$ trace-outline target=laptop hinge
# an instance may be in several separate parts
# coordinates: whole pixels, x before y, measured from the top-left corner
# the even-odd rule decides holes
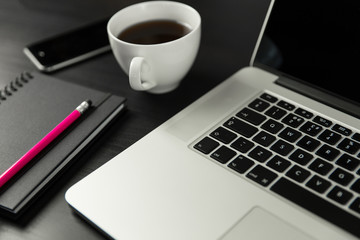
[[[334,108],[357,118],[360,118],[360,106],[350,100],[341,97],[334,94],[304,83],[300,81],[288,78],[284,76],[280,76],[276,81],[276,84],[280,85],[284,87],[318,101],[326,105]]]

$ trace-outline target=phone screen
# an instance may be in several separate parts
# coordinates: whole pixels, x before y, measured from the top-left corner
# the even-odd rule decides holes
[[[107,25],[108,19],[107,19],[88,26],[50,38],[38,42],[30,45],[25,48],[25,52],[40,70],[49,71],[57,69],[85,59],[110,49],[109,44],[106,27]]]

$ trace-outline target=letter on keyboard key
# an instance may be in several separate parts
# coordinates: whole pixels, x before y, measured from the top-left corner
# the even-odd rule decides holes
[[[288,155],[294,148],[294,146],[282,140],[278,140],[276,143],[271,146],[271,150],[272,150],[284,156]]]
[[[291,154],[289,158],[294,161],[304,166],[305,165],[309,163],[313,157],[312,155],[300,149],[297,149]]]
[[[316,175],[314,175],[306,184],[306,186],[320,193],[324,193],[331,185],[332,184],[328,181]]]
[[[256,160],[260,162],[264,162],[271,157],[272,153],[264,148],[258,146],[252,150],[249,154],[249,156]]]
[[[352,171],[356,169],[359,165],[360,164],[360,160],[357,159],[347,154],[343,154],[336,162],[339,166],[343,167],[348,170]]]
[[[256,136],[252,139],[256,142],[262,145],[263,146],[267,147],[268,146],[276,140],[276,137],[273,136],[269,134],[264,131],[262,131],[256,135]]]
[[[333,200],[339,203],[344,205],[345,204],[352,198],[353,194],[337,186],[336,186],[329,192],[330,193],[326,196]]]
[[[297,144],[299,146],[305,149],[306,150],[311,151],[313,151],[320,145],[320,141],[314,139],[308,136],[304,136]]]
[[[333,165],[319,158],[317,158],[310,164],[309,169],[310,169],[322,175],[326,175],[333,167]]]
[[[270,119],[264,123],[261,127],[263,129],[264,129],[269,132],[275,134],[280,131],[283,127],[284,125],[271,119]]]
[[[352,180],[354,177],[353,175],[339,168],[338,168],[328,177],[332,180],[333,180],[338,183],[344,186],[348,185]]]
[[[327,160],[331,161],[335,159],[340,153],[340,151],[330,146],[325,144],[326,145],[321,146],[319,150],[316,153],[317,155],[322,157],[326,159]]]
[[[306,178],[310,175],[310,172],[296,165],[295,165],[286,173],[286,177],[287,176],[298,182],[304,182]]]
[[[291,128],[288,127],[282,131],[282,132],[278,135],[282,138],[288,141],[293,143],[294,142],[299,138],[300,138],[302,134],[299,132]]]
[[[268,161],[266,165],[275,170],[278,172],[283,172],[291,165],[290,161],[288,161],[285,159],[281,157],[276,155],[269,161]]]

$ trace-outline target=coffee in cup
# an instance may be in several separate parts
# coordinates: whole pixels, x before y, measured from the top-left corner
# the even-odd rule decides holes
[[[120,33],[118,37],[121,40],[129,43],[138,44],[158,44],[167,42],[175,40],[181,38],[187,34],[192,30],[188,26],[171,20],[153,20],[139,23],[129,27]]]

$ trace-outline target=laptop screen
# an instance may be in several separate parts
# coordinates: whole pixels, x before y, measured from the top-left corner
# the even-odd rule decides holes
[[[306,1],[298,0],[294,1],[284,0],[276,0],[267,25],[264,36],[259,47],[255,61],[255,64],[261,63],[263,65],[269,66],[278,70],[286,75],[291,76],[306,83],[341,97],[349,99],[360,105],[360,92],[358,88],[360,80],[359,74],[360,66],[360,0],[328,1],[323,0],[311,1]]]

